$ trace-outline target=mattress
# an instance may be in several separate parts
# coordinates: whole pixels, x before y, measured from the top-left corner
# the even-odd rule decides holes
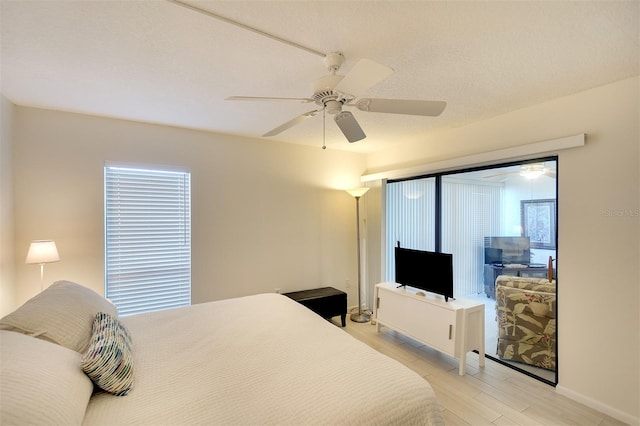
[[[440,408],[430,385],[417,374],[398,362],[376,351],[287,297],[276,294],[263,294],[194,305],[190,307],[120,318],[128,329],[134,344],[135,387],[128,395],[122,397],[96,392],[89,401],[83,423],[87,425],[162,424],[244,424],[444,424]]]

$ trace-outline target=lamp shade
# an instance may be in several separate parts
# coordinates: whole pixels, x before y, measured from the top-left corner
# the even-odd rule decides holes
[[[55,242],[51,240],[35,240],[31,242],[26,258],[25,263],[30,264],[38,264],[55,262],[60,260],[60,259]]]
[[[357,188],[346,190],[350,195],[357,198],[362,196],[371,188],[365,187],[361,187]]]

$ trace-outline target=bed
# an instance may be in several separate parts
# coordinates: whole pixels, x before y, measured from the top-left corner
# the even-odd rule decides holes
[[[444,424],[440,408],[428,382],[402,364],[376,351],[301,305],[280,294],[263,294],[193,305],[189,307],[118,318],[114,307],[92,290],[78,284],[62,281],[57,282],[0,321],[0,379],[0,424],[74,424],[97,425],[146,424],[152,425],[225,424]],[[125,355],[109,385],[126,376],[128,389],[117,387],[109,393],[98,387],[105,374],[91,380],[86,365],[99,351],[95,345],[104,345],[105,336],[95,337],[106,329],[121,338],[118,355]],[[105,325],[104,319],[109,319],[113,327]]]

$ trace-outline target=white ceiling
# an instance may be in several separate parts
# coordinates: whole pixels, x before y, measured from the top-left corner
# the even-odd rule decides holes
[[[370,152],[396,142],[418,140],[434,130],[455,127],[640,74],[640,2],[636,1],[332,1],[187,1],[193,5],[322,52],[342,51],[347,60],[338,74],[345,74],[362,57],[393,67],[395,73],[363,94],[367,97],[437,100],[447,100],[447,107],[440,117],[420,117],[352,111],[368,137],[351,145],[328,118],[326,132],[328,148]],[[15,104],[48,108],[255,137],[313,108],[311,104],[280,102],[233,102],[224,100],[231,95],[293,97],[310,97],[312,80],[327,74],[321,57],[164,0],[59,0],[33,1],[1,0],[1,93]],[[322,119],[319,115],[272,138],[263,138],[265,144],[273,140],[322,146]]]

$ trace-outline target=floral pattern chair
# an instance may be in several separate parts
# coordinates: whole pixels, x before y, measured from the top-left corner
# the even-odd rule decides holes
[[[496,278],[496,312],[498,324],[498,334],[497,353],[500,358],[507,360],[520,362],[555,371],[556,365],[556,280],[550,282],[546,279],[501,275]]]

